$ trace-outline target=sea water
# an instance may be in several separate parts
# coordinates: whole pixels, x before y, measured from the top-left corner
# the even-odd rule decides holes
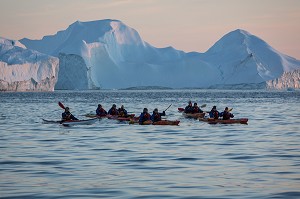
[[[145,91],[107,90],[98,91],[59,91],[43,93],[0,93],[0,198],[7,198],[300,198],[300,92],[244,91],[196,90],[149,90]],[[83,114],[94,112],[99,103],[107,110],[115,103],[119,107],[123,104],[128,112],[139,115],[146,106],[151,113],[155,107],[162,111],[172,104],[166,112],[166,120],[180,120],[179,126],[152,126],[131,125],[113,120],[101,119],[92,125],[65,127],[58,124],[43,124],[42,119],[59,120],[63,111],[58,105],[58,101],[69,107],[74,115],[81,119],[86,119]],[[220,112],[227,106],[232,109],[235,118],[249,118],[248,125],[238,124],[225,125],[221,124],[211,125],[197,120],[184,118],[177,108],[186,106],[189,99],[201,105],[208,104],[203,110],[208,112],[215,104]]]

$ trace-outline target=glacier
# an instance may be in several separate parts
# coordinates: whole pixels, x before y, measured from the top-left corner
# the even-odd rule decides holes
[[[54,87],[57,81],[59,65],[59,61],[58,58],[52,57],[33,50],[28,49],[18,41],[8,39],[0,37],[0,91],[54,91]]]
[[[55,89],[96,89],[100,88],[111,89],[144,86],[159,86],[175,88],[191,87],[206,88],[216,85],[249,84],[258,84],[278,78],[285,72],[290,72],[300,68],[300,61],[281,53],[274,49],[261,39],[244,30],[238,29],[225,35],[204,53],[196,52],[186,52],[169,47],[163,48],[157,48],[142,40],[138,32],[134,29],[117,20],[106,19],[102,20],[83,22],[77,21],[69,26],[66,30],[59,31],[54,35],[44,36],[41,40],[22,39],[18,41],[27,48],[58,58],[60,62],[58,80]]]

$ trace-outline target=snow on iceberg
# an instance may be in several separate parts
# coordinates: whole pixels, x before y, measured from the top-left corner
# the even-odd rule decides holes
[[[199,52],[187,53],[170,47],[164,48],[156,48],[141,39],[137,31],[127,26],[120,21],[107,19],[87,22],[76,22],[72,24],[65,30],[57,32],[57,34],[43,37],[41,40],[31,40],[25,38],[19,41],[28,48],[47,54],[58,57],[62,63],[57,89],[82,89],[105,88],[121,88],[141,86],[162,86],[175,88],[190,87],[207,87],[219,84],[228,84],[259,83],[274,79],[280,76],[286,71],[290,71],[300,68],[300,61],[282,54],[271,47],[265,42],[259,38],[243,30],[238,29],[227,34],[223,37],[205,53],[197,53]]]
[[[17,41],[7,39],[3,38],[0,38],[0,90],[3,91],[53,91],[55,85],[57,81],[57,77],[59,64],[59,60],[55,57],[51,57],[47,55],[39,53],[39,52],[27,49],[22,44]]]

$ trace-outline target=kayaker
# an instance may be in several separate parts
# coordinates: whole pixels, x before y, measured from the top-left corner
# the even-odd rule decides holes
[[[233,114],[229,112],[228,107],[225,107],[225,109],[220,115],[221,118],[222,116],[223,120],[229,120],[229,119],[234,117],[234,115]]]
[[[184,113],[192,113],[193,111],[193,106],[191,101],[189,101],[188,106],[185,107]]]
[[[118,115],[119,114],[115,104],[113,104],[111,108],[108,112],[109,115]]]
[[[151,120],[154,122],[161,121],[161,116],[165,116],[166,115],[164,110],[162,113],[159,113],[157,108],[155,108],[151,117]]]
[[[70,110],[69,107],[65,107],[65,112],[62,113],[62,121],[74,120],[78,120],[76,117],[71,114],[69,110]]]
[[[145,121],[149,121],[151,119],[151,115],[148,113],[148,109],[146,108],[144,108],[142,113],[141,114],[139,118],[139,124],[142,125]]]
[[[107,111],[103,108],[101,104],[98,104],[98,106],[96,110],[96,115],[102,117],[107,115]]]
[[[194,103],[193,109],[192,113],[203,113],[203,111],[198,107],[197,103]]]
[[[122,106],[118,109],[118,113],[120,117],[127,117],[128,115],[127,111],[124,107],[124,105],[120,105]]]
[[[216,106],[213,106],[213,107],[209,113],[210,118],[218,119],[220,115],[220,114],[217,110]]]

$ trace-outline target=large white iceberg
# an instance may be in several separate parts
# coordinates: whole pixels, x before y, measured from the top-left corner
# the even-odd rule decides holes
[[[59,62],[58,58],[52,57],[33,50],[26,49],[22,44],[17,41],[7,39],[0,37],[0,90],[3,91],[53,91],[55,85],[57,81]]]
[[[119,20],[97,20],[99,21],[81,22],[78,21],[72,24],[65,30],[57,32],[57,34],[44,37],[40,40],[23,39],[19,41],[28,48],[60,58],[61,62],[60,67],[59,78],[56,89],[82,89],[105,88],[120,88],[142,86],[162,86],[175,88],[190,87],[208,87],[213,85],[222,84],[259,83],[280,77],[285,72],[291,71],[300,68],[300,61],[282,54],[274,49],[261,39],[243,30],[236,30],[229,33],[223,37],[205,53],[192,52],[188,53],[170,47],[164,48],[156,48],[141,39],[137,31],[127,26]]]

